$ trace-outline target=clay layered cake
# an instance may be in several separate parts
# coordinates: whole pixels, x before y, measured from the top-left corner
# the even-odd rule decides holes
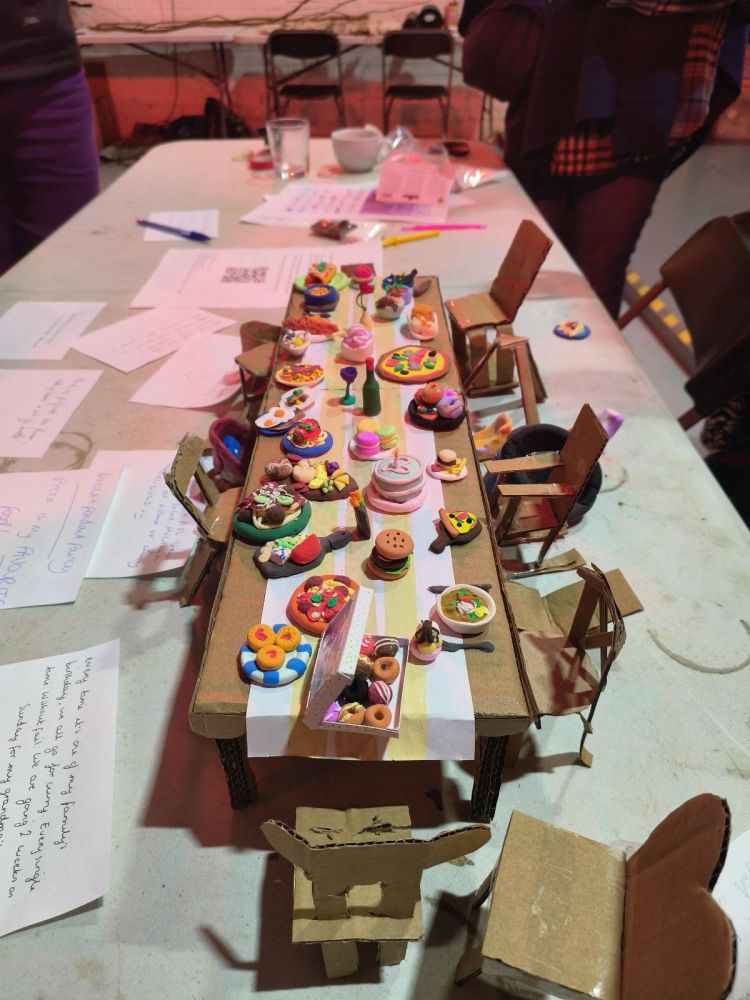
[[[371,480],[366,491],[366,500],[373,509],[386,513],[408,513],[419,509],[424,501],[427,488],[424,465],[417,457],[406,455],[401,455],[397,453],[391,458],[381,459],[374,468]]]

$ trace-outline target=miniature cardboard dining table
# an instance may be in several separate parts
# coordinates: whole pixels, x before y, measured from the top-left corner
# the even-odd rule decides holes
[[[457,655],[443,651],[442,657],[466,658],[478,751],[472,803],[472,818],[486,820],[494,814],[508,736],[526,730],[531,718],[522,659],[497,552],[488,527],[488,510],[467,421],[452,431],[437,433],[416,429],[416,433],[430,438],[431,458],[443,447],[467,458],[468,475],[459,483],[441,484],[444,507],[474,512],[484,526],[480,536],[468,544],[448,549],[453,579],[439,579],[441,563],[426,547],[416,547],[410,572],[403,579],[374,585],[363,569],[373,540],[355,540],[345,549],[345,573],[359,584],[379,587],[380,627],[385,633],[409,639],[419,621],[417,589],[430,584],[489,582],[498,612],[481,637],[495,644],[493,654],[471,649]],[[229,545],[189,716],[191,729],[216,741],[235,808],[252,802],[257,790],[247,758],[245,732],[248,698],[261,700],[274,694],[246,683],[240,676],[236,660],[248,628],[262,621],[266,583],[253,560],[255,547],[236,537]],[[275,718],[263,717],[263,725],[279,727],[286,754],[294,756],[336,756],[364,760],[427,759],[426,739],[417,739],[417,733],[429,730],[429,699],[424,696],[424,667],[411,666],[401,710],[401,738],[384,741],[373,736],[346,733],[332,753],[325,732],[314,733],[301,722],[308,676],[297,683],[300,696]],[[334,446],[325,457],[349,466],[347,444],[355,429],[359,406],[351,410],[340,405],[343,387],[339,336],[326,345],[314,345],[315,356],[326,372],[319,409],[321,426],[333,434]],[[440,384],[460,386],[437,277],[431,275],[427,291],[418,300],[435,310],[440,324],[437,337],[424,346],[443,352],[452,364]],[[418,383],[402,386],[380,378],[381,423],[395,426],[403,450],[407,423],[404,398],[418,389]],[[346,501],[314,503],[309,529],[323,535],[336,528],[354,524],[353,512]],[[281,457],[280,436],[259,435],[249,465],[245,490],[258,485],[267,462]],[[438,510],[422,508],[409,515],[385,515],[382,526],[399,529],[429,535]],[[403,318],[389,321],[373,319],[374,356],[410,341],[401,334]],[[361,317],[353,289],[343,289],[332,317],[340,328]],[[374,463],[353,461],[351,468],[364,491]],[[285,390],[271,380],[261,410],[275,404]],[[293,289],[287,311],[292,316],[303,312],[303,296]],[[329,553],[315,573],[334,572],[335,553]],[[373,294],[366,297],[370,314],[383,289],[378,281]],[[355,394],[365,378],[363,365],[355,389]],[[266,741],[252,741],[256,749]]]

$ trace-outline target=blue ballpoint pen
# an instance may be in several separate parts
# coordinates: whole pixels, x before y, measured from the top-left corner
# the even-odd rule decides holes
[[[200,232],[187,230],[143,219],[137,219],[136,221],[139,226],[155,229],[167,233],[185,238],[193,241],[204,242],[210,241],[212,237]]]

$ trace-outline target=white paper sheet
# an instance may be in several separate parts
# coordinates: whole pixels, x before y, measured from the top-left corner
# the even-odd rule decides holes
[[[298,276],[306,273],[310,265],[322,256],[338,265],[366,261],[374,264],[377,273],[382,273],[382,251],[379,241],[371,241],[364,248],[362,244],[343,244],[324,248],[316,247],[273,249],[252,249],[242,248],[215,250],[168,250],[155,271],[131,303],[134,308],[165,306],[217,308],[275,308],[287,305],[291,284]]]
[[[419,205],[387,204],[376,201],[376,188],[342,184],[302,184],[296,183],[287,185],[280,194],[263,203],[241,217],[242,222],[264,225],[300,226],[305,227],[319,219],[346,219],[351,222],[370,221],[403,221],[431,223],[445,223],[450,202],[435,206]]]
[[[119,469],[101,467],[97,470],[5,474],[0,477],[0,608],[28,607],[73,602],[76,598],[93,552],[120,474]]]
[[[3,418],[0,422],[0,457],[42,457],[101,374],[99,370],[83,369],[7,369],[0,371],[0,397],[3,403]]]
[[[0,900],[0,935],[66,913],[102,896],[109,887],[110,848],[119,653],[119,639],[76,652],[59,654],[0,667]]]
[[[734,983],[727,1000],[750,1000],[750,829],[730,843],[724,867],[713,890],[713,896],[722,907],[733,924],[737,938],[736,973]]]
[[[205,209],[203,210],[173,211],[157,211],[149,213],[148,220],[154,222],[190,231],[198,232],[213,238],[218,237],[219,233],[219,209]],[[184,237],[144,227],[144,242],[184,241]]]
[[[21,301],[12,306],[0,319],[0,360],[60,360],[104,307],[104,302]]]
[[[172,494],[165,483],[163,472],[170,467],[174,458],[174,451],[99,451],[92,463],[91,469],[119,467],[124,469],[86,574],[87,578],[135,577],[180,568],[186,561],[196,538],[196,523]]]
[[[208,407],[229,399],[240,389],[239,371],[234,359],[241,351],[241,343],[238,336],[211,334],[199,334],[186,341],[182,348],[170,357],[151,378],[142,385],[130,399],[131,402],[180,408],[199,408]]]
[[[76,350],[124,372],[130,372],[177,350],[192,336],[198,334],[209,334],[233,325],[237,321],[196,309],[174,308],[160,308],[133,315],[126,319],[102,328],[79,340],[75,346]]]

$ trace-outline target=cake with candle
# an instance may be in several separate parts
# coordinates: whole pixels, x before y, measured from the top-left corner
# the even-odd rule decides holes
[[[427,488],[424,465],[418,458],[408,455],[400,455],[398,449],[392,457],[382,459],[375,465],[372,476],[365,493],[366,500],[371,508],[384,513],[408,513],[420,508],[424,501]]]

